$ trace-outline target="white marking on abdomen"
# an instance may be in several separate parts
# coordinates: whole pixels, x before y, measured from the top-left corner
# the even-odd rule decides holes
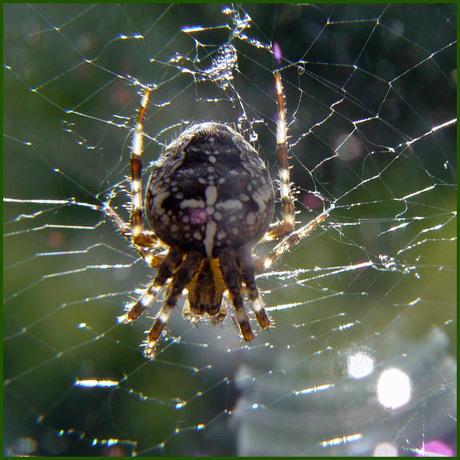
[[[253,225],[255,221],[256,216],[253,212],[249,212],[246,217],[246,221],[248,225]]]
[[[241,201],[239,200],[234,199],[230,199],[225,201],[219,202],[216,204],[216,208],[223,209],[231,210],[234,209],[242,209],[243,206]]]
[[[264,212],[266,208],[266,203],[264,199],[264,196],[258,193],[255,193],[252,198],[257,203],[259,210],[260,213]]]
[[[205,204],[201,199],[189,199],[181,201],[180,206],[181,209],[186,208],[204,208]]]
[[[203,241],[207,257],[212,259],[212,255],[214,243],[214,239],[217,229],[217,223],[211,220],[206,224],[206,230],[205,237]]]
[[[163,192],[158,194],[157,194],[154,199],[153,205],[155,210],[156,210],[157,214],[162,214],[166,211],[162,207],[163,201],[170,196],[170,192]]]
[[[217,188],[214,186],[208,186],[205,190],[206,200],[206,204],[209,206],[211,206],[215,204],[217,197]]]

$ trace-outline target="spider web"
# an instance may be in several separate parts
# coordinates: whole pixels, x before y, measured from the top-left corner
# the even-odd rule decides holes
[[[187,456],[254,455],[346,456],[365,455],[456,455],[456,6],[451,4],[329,5],[200,5],[120,4],[77,5],[8,4],[4,8],[4,442],[6,455],[176,455]],[[314,232],[257,279],[275,328],[259,333],[250,345],[241,343],[230,314],[222,325],[190,325],[176,310],[155,360],[145,360],[140,345],[153,320],[145,315],[130,326],[116,324],[126,302],[138,295],[153,275],[100,208],[108,199],[124,219],[128,219],[128,159],[135,111],[139,104],[140,83],[153,88],[146,118],[145,182],[149,162],[190,123],[214,120],[232,124],[258,147],[276,179],[276,100],[273,71],[280,68],[286,95],[298,226],[330,208],[329,215]],[[257,248],[259,256],[271,249],[268,243]],[[153,317],[161,304],[156,303],[149,313]]]

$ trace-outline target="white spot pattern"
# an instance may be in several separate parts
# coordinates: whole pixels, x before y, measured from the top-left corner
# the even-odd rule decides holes
[[[228,199],[230,200],[223,201],[216,204],[216,208],[221,209],[231,210],[238,209],[242,209],[243,207],[242,203],[240,200],[232,199]]]
[[[205,237],[203,241],[207,257],[211,259],[212,255],[214,244],[214,239],[217,229],[217,223],[211,220],[206,224],[206,232]]]
[[[213,206],[215,203],[217,199],[217,189],[215,186],[211,185],[205,189],[206,200],[206,204],[209,206]]]
[[[164,200],[170,196],[170,192],[161,192],[163,193],[159,193],[155,196],[153,205],[155,210],[156,210],[157,214],[162,214],[166,211],[165,210],[162,206]]]

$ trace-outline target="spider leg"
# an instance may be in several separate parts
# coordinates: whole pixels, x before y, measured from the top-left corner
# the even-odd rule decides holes
[[[132,232],[129,224],[125,223],[115,210],[111,207],[109,203],[104,203],[103,208],[103,212],[110,218],[117,228],[117,229],[128,241],[132,242]],[[161,246],[166,247],[156,236],[151,230],[142,229],[143,237],[143,242],[142,246],[148,247]]]
[[[150,94],[150,90],[146,89],[143,95],[137,117],[131,150],[130,164],[131,176],[131,195],[132,207],[130,221],[131,236],[133,244],[140,246],[147,246],[151,245],[152,236],[156,239],[155,235],[145,232],[143,225],[143,190],[141,178],[142,166],[141,157],[143,153],[143,121]]]
[[[286,113],[284,101],[284,93],[280,74],[277,70],[275,73],[275,79],[277,95],[278,114],[277,129],[277,149],[276,149],[279,165],[280,189],[280,193],[282,212],[282,220],[271,225],[264,237],[265,241],[272,240],[293,232],[295,224],[295,210],[290,185],[290,178],[287,139],[287,134]]]
[[[251,308],[252,308],[256,316],[258,322],[261,328],[265,329],[269,327],[270,321],[264,308],[263,303],[258,291],[255,279],[255,268],[251,252],[251,250],[245,247],[243,247],[238,250],[237,256],[242,278],[245,284]]]
[[[158,272],[155,278],[148,287],[144,294],[133,304],[127,306],[128,312],[118,318],[118,322],[127,323],[136,320],[140,315],[150,304],[156,296],[161,287],[166,283],[167,279],[171,277],[174,271],[182,261],[183,255],[181,251],[171,248],[163,262],[159,265]]]
[[[138,251],[139,254],[150,267],[157,268],[165,258],[165,253],[156,254],[152,249],[164,248],[168,247],[158,239],[153,232],[147,230],[143,230],[142,235],[144,246],[137,245]],[[103,205],[103,210],[111,219],[116,226],[119,232],[130,242],[132,242],[132,234],[129,225],[125,223],[117,213],[110,205],[108,202]]]
[[[291,233],[279,243],[269,252],[263,257],[255,257],[255,264],[256,270],[261,271],[265,270],[271,267],[274,262],[284,253],[312,232],[329,214],[334,207],[334,204],[331,207],[319,215],[313,220],[304,226]]]
[[[254,334],[250,325],[248,316],[244,306],[241,290],[241,286],[239,269],[237,263],[237,259],[234,251],[229,250],[227,251],[223,251],[219,256],[219,260],[224,281],[227,287],[231,301],[234,307],[238,323],[244,340],[249,341],[254,338]]]
[[[203,256],[197,252],[192,252],[187,254],[184,260],[175,273],[171,282],[166,301],[156,318],[149,332],[145,352],[146,356],[152,356],[155,346],[156,341],[158,340],[164,327],[168,321],[175,306],[185,287],[189,284],[201,265],[203,258]]]
[[[138,252],[139,254],[144,260],[151,268],[155,268],[159,267],[161,263],[165,260],[167,254],[164,253],[164,252],[157,254],[150,248],[144,249],[139,247]]]
[[[142,209],[143,204],[141,174],[142,167],[141,156],[143,152],[143,120],[149,96],[149,90],[146,90],[143,96],[138,114],[133,140],[130,162],[131,174],[131,189],[132,211],[129,225],[125,223],[115,210],[110,205],[110,200],[103,205],[103,210],[116,226],[119,232],[128,240],[137,247],[139,255],[144,259],[147,264],[153,268],[158,267],[165,259],[165,254],[155,254],[152,248],[164,248],[167,246],[158,239],[154,232],[143,228]]]

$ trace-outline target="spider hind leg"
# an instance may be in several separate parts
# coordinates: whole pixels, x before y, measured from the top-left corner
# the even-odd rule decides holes
[[[241,283],[240,274],[237,262],[237,257],[234,251],[230,250],[222,252],[219,256],[219,260],[224,281],[227,287],[231,301],[235,310],[236,319],[237,319],[242,336],[245,341],[250,341],[254,338],[254,334],[250,325],[248,316],[244,306],[241,288]]]
[[[192,252],[187,254],[184,260],[180,265],[174,275],[167,293],[167,298],[149,332],[145,350],[146,357],[152,357],[154,353],[156,343],[160,336],[177,302],[183,291],[195,275],[199,268],[203,260],[203,256],[197,252]]]
[[[295,226],[295,213],[294,202],[292,194],[290,180],[287,127],[286,116],[286,110],[284,100],[284,92],[279,71],[275,71],[275,78],[277,97],[278,112],[277,131],[277,146],[276,151],[278,159],[279,167],[280,195],[281,200],[282,220],[271,224],[264,238],[265,242],[282,237],[292,232]]]
[[[270,327],[270,320],[266,312],[261,298],[259,294],[255,279],[255,268],[250,248],[242,247],[237,251],[237,259],[241,274],[242,280],[245,285],[248,298],[251,307],[254,312],[259,325],[263,329]]]

